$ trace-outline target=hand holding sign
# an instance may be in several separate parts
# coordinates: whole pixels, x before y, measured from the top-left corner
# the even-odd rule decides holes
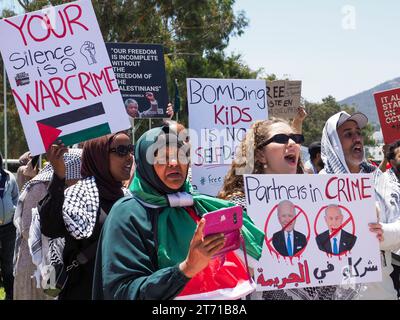
[[[59,140],[58,139],[57,143],[52,144],[48,150],[46,154],[46,156],[48,160],[52,166],[54,170],[54,173],[59,177],[57,178],[64,179],[65,177],[65,172],[66,170],[63,156],[67,151],[68,153],[68,148]]]

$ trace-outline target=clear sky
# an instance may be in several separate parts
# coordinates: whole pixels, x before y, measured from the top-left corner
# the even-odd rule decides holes
[[[226,52],[241,53],[245,62],[253,69],[264,68],[266,74],[274,73],[279,77],[287,77],[293,80],[303,80],[302,96],[310,101],[317,102],[328,95],[332,95],[339,100],[371,88],[383,82],[400,76],[400,43],[399,39],[400,21],[400,1],[395,0],[258,0],[236,0],[234,11],[244,10],[251,23],[240,38],[232,38]]]
[[[4,8],[11,9],[17,12],[18,13],[22,13],[22,9],[17,0],[0,0],[0,13]]]

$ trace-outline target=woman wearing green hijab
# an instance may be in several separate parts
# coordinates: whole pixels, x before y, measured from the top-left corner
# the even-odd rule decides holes
[[[255,286],[251,280],[244,264],[234,252],[229,252],[222,257],[212,258],[223,246],[225,240],[223,234],[212,235],[202,238],[205,220],[201,218],[205,213],[232,206],[231,202],[194,193],[190,184],[186,180],[189,160],[183,142],[179,140],[175,133],[166,126],[147,131],[138,141],[135,150],[136,172],[130,188],[134,196],[120,199],[113,207],[103,227],[97,252],[93,293],[94,299],[217,299],[238,299],[253,291]],[[260,259],[264,235],[244,213],[242,231],[248,255]]]

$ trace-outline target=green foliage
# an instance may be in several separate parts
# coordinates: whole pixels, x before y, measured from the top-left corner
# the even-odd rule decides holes
[[[183,108],[179,114],[179,120],[187,126],[186,77],[229,78],[256,78],[260,70],[252,71],[241,59],[240,55],[234,55],[226,56],[223,50],[227,47],[232,36],[240,36],[248,24],[244,12],[234,13],[233,8],[234,0],[199,0],[195,1],[176,0],[92,0],[92,1],[105,42],[159,43],[164,46],[169,94],[171,99],[174,95],[173,82],[177,78]],[[44,6],[49,4],[56,5],[73,1],[71,0],[17,0],[27,12],[39,10]],[[17,133],[9,132],[9,136],[14,138],[24,140],[21,126],[18,119],[10,114],[8,119]],[[19,142],[12,147],[12,158],[26,151],[26,145]],[[142,121],[136,133],[137,138],[148,126],[148,120],[138,120]],[[13,99],[9,99],[10,109],[15,109]],[[152,125],[157,125],[161,121],[154,120]],[[12,16],[12,12],[7,11],[7,15]]]
[[[326,121],[333,115],[338,112],[342,110],[347,112],[351,114],[355,112],[354,108],[346,105],[340,106],[336,101],[334,97],[330,96],[322,99],[322,103],[311,103],[305,100],[305,105],[306,111],[308,115],[304,121],[303,126],[303,132],[305,139],[304,145],[309,145],[312,141],[321,141],[322,131]],[[369,124],[361,130],[364,138],[364,145],[373,145],[376,143],[372,137],[374,130],[373,125]]]

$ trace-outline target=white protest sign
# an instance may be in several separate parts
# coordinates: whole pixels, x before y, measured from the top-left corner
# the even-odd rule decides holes
[[[377,282],[382,280],[382,273],[378,239],[369,230],[368,223],[377,221],[373,176],[368,174],[351,175],[244,175],[247,212],[257,226],[265,232],[265,239],[261,258],[255,268],[255,280],[259,291],[300,288],[304,287]]]
[[[278,80],[276,81],[267,81],[268,110],[269,117],[276,117],[284,119],[292,119],[296,116],[298,107],[300,107],[301,103],[301,81]]]
[[[29,148],[33,156],[44,152],[57,138],[69,145],[110,133],[128,129],[130,124],[99,27],[90,0],[82,0],[21,15],[0,20],[0,49]]]
[[[215,196],[222,187],[224,178],[235,156],[235,150],[245,136],[247,130],[255,120],[267,120],[266,95],[266,86],[264,80],[204,79],[187,79],[187,86],[190,130],[192,177],[193,185],[202,193]]]

